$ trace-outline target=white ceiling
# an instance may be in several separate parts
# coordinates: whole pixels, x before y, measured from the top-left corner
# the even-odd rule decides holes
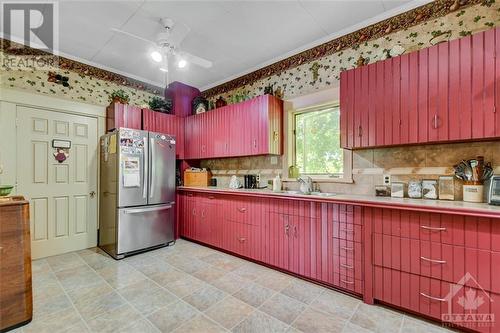
[[[413,1],[407,0],[322,1],[308,0],[283,1],[163,1],[154,0],[132,1],[59,1],[59,48],[61,54],[73,59],[100,67],[160,86],[164,83],[164,75],[150,58],[151,44],[113,32],[110,28],[118,28],[153,41],[160,30],[159,17],[169,17],[190,27],[190,32],[180,45],[183,50],[207,59],[213,62],[213,68],[205,69],[192,64],[184,69],[170,72],[170,81],[181,81],[203,90],[291,55],[297,52],[428,2],[424,0]]]

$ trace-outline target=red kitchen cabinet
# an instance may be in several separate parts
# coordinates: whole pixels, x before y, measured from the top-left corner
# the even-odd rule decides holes
[[[273,154],[280,155],[282,151],[282,128],[283,102],[273,96],[265,95],[247,101],[230,105],[198,115],[191,116],[186,118],[186,127],[185,131],[186,143],[185,153],[186,159],[195,159]]]
[[[201,131],[199,117],[190,116],[185,118],[185,159],[197,159],[201,158],[201,150],[200,146],[201,144],[200,129]]]
[[[500,116],[497,110],[500,103],[500,90],[498,82],[500,63],[497,56],[500,48],[500,27],[455,40],[446,42],[421,50],[368,65],[342,72],[340,78],[341,146],[348,149],[413,144],[490,139],[500,137]]]
[[[373,297],[377,300],[441,321],[450,313],[457,314],[493,314],[498,316],[499,311],[489,299],[497,300],[500,293],[500,284],[497,277],[500,272],[500,247],[497,242],[500,234],[500,228],[496,219],[468,216],[401,210],[397,209],[365,208],[365,223],[372,225],[372,232],[364,237],[372,240],[373,290]],[[476,308],[466,309],[459,304],[460,297],[466,297],[468,292],[481,297],[483,302]],[[496,332],[494,328],[487,325],[482,326],[470,322],[458,324],[478,332]]]
[[[169,114],[158,112],[148,109],[142,109],[142,119],[143,129],[148,131],[157,132],[174,136],[176,140],[176,155],[177,159],[184,159],[184,134],[185,118]]]
[[[121,127],[142,130],[142,112],[141,108],[126,104],[116,103],[111,103],[106,109],[106,130],[109,131]]]

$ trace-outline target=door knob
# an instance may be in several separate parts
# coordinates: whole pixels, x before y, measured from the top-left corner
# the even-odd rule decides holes
[[[94,191],[92,191],[89,193],[90,197],[90,198],[94,198],[96,194],[96,192]]]

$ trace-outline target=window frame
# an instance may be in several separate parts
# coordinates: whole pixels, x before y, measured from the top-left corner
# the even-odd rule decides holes
[[[340,108],[340,105],[338,101],[330,102],[295,109],[291,108],[286,111],[286,122],[287,126],[286,135],[286,156],[285,160],[286,162],[283,168],[283,174],[287,175],[286,179],[292,181],[297,180],[294,178],[288,178],[288,168],[296,163],[296,135],[295,131],[296,125],[295,121],[297,114],[301,114],[309,112],[314,112],[321,111],[333,108]],[[347,149],[343,149],[343,174],[305,174],[309,176],[316,182],[347,183],[353,183],[352,174],[352,151]]]

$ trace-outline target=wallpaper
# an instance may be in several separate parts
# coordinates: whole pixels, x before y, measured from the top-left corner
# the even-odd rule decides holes
[[[28,92],[43,94],[76,101],[106,106],[109,104],[108,96],[115,90],[122,89],[130,96],[130,104],[140,106],[147,103],[148,100],[155,95],[142,89],[138,89],[118,84],[110,80],[99,79],[93,76],[73,71],[56,68],[41,69],[35,65],[27,64],[16,69],[4,65],[5,57],[13,57],[17,60],[23,59],[21,56],[7,55],[0,51],[0,58],[2,65],[0,72],[0,88],[11,88],[24,90]],[[66,87],[61,84],[49,81],[49,73],[58,74],[68,78]]]
[[[371,63],[381,60],[386,59],[388,55],[397,55],[410,52],[431,46],[440,42],[462,37],[500,25],[500,2],[490,1],[481,4],[459,9],[444,16],[404,30],[398,31],[380,38],[362,43],[352,47],[322,58],[279,73],[246,85],[219,95],[210,96],[210,100],[214,101],[220,96],[229,101],[233,95],[247,95],[251,97],[262,95],[266,85],[273,85],[275,89],[279,88],[283,91],[285,99],[304,95],[338,85],[339,73],[344,70],[356,67],[361,55],[363,63]]]

